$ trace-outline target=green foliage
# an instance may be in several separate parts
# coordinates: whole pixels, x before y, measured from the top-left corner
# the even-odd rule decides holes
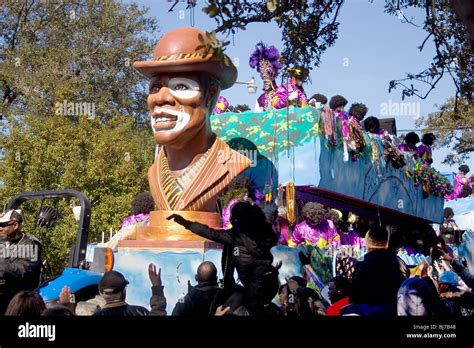
[[[427,116],[422,118],[417,121],[417,126],[421,126],[426,127],[425,131],[434,133],[437,139],[435,147],[452,147],[455,152],[450,154],[445,158],[444,163],[452,164],[457,162],[461,162],[469,157],[470,153],[474,151],[474,107],[465,97],[458,100],[451,98],[445,103],[439,106],[439,111],[432,113]]]
[[[0,9],[0,91],[2,98],[1,113],[4,118],[0,130],[0,143],[3,153],[0,163],[0,201],[4,204],[13,196],[21,192],[72,188],[85,193],[92,202],[91,228],[89,235],[89,242],[99,242],[103,231],[108,235],[109,228],[118,229],[123,218],[129,215],[131,199],[134,195],[149,190],[146,175],[153,158],[155,144],[148,123],[148,113],[146,109],[147,82],[132,66],[133,61],[147,59],[156,41],[157,21],[146,17],[146,10],[134,4],[128,5],[113,0],[64,2],[23,0],[5,2]],[[42,236],[54,273],[60,272],[69,258],[70,248],[76,238],[77,224],[73,217],[70,202],[61,200],[56,202],[44,201],[60,210],[60,218],[54,227],[44,231]],[[22,205],[27,221],[26,231],[39,236],[39,231],[35,231],[35,219],[41,202],[30,202]]]
[[[264,0],[258,1],[237,1],[211,2],[202,10],[217,22],[216,32],[224,32],[233,34],[240,30],[246,30],[247,25],[251,23],[269,23],[274,21],[282,31],[283,45],[284,49],[281,53],[283,65],[288,68],[294,65],[300,65],[310,69],[314,66],[319,66],[322,53],[329,47],[333,45],[337,39],[338,27],[337,17],[344,0]]]
[[[203,56],[207,56],[212,50],[212,56],[222,61],[225,65],[229,66],[231,63],[230,59],[224,54],[225,49],[224,47],[228,45],[230,41],[221,40],[217,39],[216,34],[214,31],[205,33],[208,41],[208,43],[205,42],[204,37],[200,34],[198,34],[198,38],[201,44],[196,47],[196,51],[204,49]]]
[[[235,113],[239,113],[252,110],[251,109],[247,104],[239,104],[234,107],[235,106],[229,106],[229,111]]]
[[[133,196],[148,189],[146,172],[153,159],[154,140],[149,129],[133,129],[134,120],[129,117],[117,116],[103,123],[97,119],[90,119],[86,116],[80,117],[77,123],[66,116],[52,115],[40,121],[35,115],[24,116],[25,126],[12,121],[10,135],[2,137],[1,144],[7,151],[0,168],[4,185],[0,193],[0,198],[3,203],[19,192],[72,188],[85,193],[91,201],[92,209],[90,241],[100,241],[101,232],[108,232],[110,227],[118,229],[123,218],[129,214],[131,200]],[[75,239],[76,225],[71,224],[72,212],[67,201],[65,202],[60,215],[68,219],[61,219],[53,231],[47,231],[48,239],[53,245],[47,245],[54,264],[60,263],[69,252],[69,247]],[[37,205],[27,210],[31,229],[38,209]]]
[[[145,17],[146,10],[138,8],[135,4],[127,5],[111,0],[100,1],[90,0],[79,0],[68,2],[19,0],[5,2],[0,9],[0,90],[2,98],[0,113],[7,118],[30,111],[39,117],[55,113],[57,103],[66,101],[95,103],[95,111],[103,120],[113,117],[114,113],[133,117],[138,121],[144,121],[146,93],[147,89],[143,79],[131,66],[134,61],[148,58],[156,39],[150,33],[156,34],[157,26],[156,19]]]
[[[472,96],[474,71],[473,66],[474,61],[471,47],[467,33],[466,28],[453,10],[453,1],[447,0],[430,1],[404,0],[391,1],[386,0],[385,11],[390,14],[398,16],[402,21],[426,31],[427,35],[418,48],[422,52],[428,39],[432,39],[435,49],[435,54],[429,67],[418,73],[407,73],[405,78],[389,82],[389,91],[399,86],[402,87],[402,99],[406,96],[415,96],[425,99],[445,74],[450,76],[456,89],[456,97],[463,97],[471,100]],[[411,9],[421,9],[425,12],[423,24],[414,23],[412,19],[407,18],[405,13]]]

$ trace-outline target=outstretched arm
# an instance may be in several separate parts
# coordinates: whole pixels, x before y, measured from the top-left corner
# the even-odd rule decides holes
[[[165,299],[161,278],[161,269],[160,267],[157,273],[156,266],[150,262],[148,269],[149,278],[152,285],[151,290],[152,288],[152,295],[150,299],[150,304],[151,310],[149,316],[166,316],[166,297]]]
[[[219,243],[226,244],[232,244],[234,239],[232,232],[228,232],[232,230],[219,230],[213,229],[206,225],[196,222],[190,221],[177,214],[173,214],[166,218],[169,220],[173,220],[187,229],[196,234],[202,237]]]

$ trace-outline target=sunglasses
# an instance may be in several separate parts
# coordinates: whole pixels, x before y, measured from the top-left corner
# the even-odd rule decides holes
[[[7,222],[3,223],[0,223],[0,228],[3,228],[14,224],[16,222]]]

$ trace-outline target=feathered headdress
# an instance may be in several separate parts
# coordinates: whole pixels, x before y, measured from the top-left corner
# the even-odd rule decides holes
[[[281,65],[279,61],[280,57],[280,54],[277,48],[273,45],[268,47],[262,42],[261,42],[256,45],[256,49],[251,55],[249,59],[249,63],[250,67],[255,68],[261,75],[263,79],[267,78],[274,79],[278,74]]]

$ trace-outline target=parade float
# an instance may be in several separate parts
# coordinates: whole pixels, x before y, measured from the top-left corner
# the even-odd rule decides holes
[[[242,172],[256,184],[256,189],[267,202],[277,200],[277,205],[286,207],[289,224],[295,224],[297,217],[297,201],[303,202],[314,201],[339,210],[350,211],[373,221],[381,221],[387,224],[427,224],[440,221],[442,216],[444,188],[442,178],[438,178],[441,185],[435,186],[436,173],[430,169],[429,177],[422,177],[412,158],[406,157],[407,165],[396,169],[384,156],[384,142],[378,137],[371,137],[362,131],[365,146],[358,148],[357,155],[347,150],[347,143],[351,142],[350,135],[344,134],[344,126],[328,108],[316,108],[303,103],[287,103],[287,107],[257,112],[249,111],[241,113],[222,112],[210,116],[204,104],[201,110],[188,110],[187,98],[199,98],[197,93],[179,94],[171,89],[171,93],[180,106],[180,110],[190,113],[195,117],[197,111],[208,132],[193,135],[212,141],[194,142],[192,146],[215,143],[202,147],[206,157],[200,168],[193,167],[181,170],[175,178],[191,172],[188,182],[177,180],[175,188],[169,172],[175,150],[172,140],[174,131],[184,135],[186,114],[175,113],[175,123],[166,124],[166,113],[153,109],[152,120],[155,139],[160,147],[154,164],[149,171],[150,189],[158,209],[151,212],[149,226],[137,226],[126,238],[118,242],[114,268],[123,273],[129,280],[128,301],[146,305],[150,293],[146,266],[151,262],[162,268],[162,275],[169,312],[179,298],[187,293],[188,281],[193,283],[197,266],[205,259],[220,265],[221,246],[193,234],[165,217],[175,213],[215,228],[223,225],[215,208],[217,199],[231,179]],[[151,79],[160,74],[168,75],[171,82],[173,74],[203,72],[219,79],[221,88],[229,88],[237,78],[233,66],[214,61],[211,69],[208,64],[214,57],[186,54],[199,44],[198,37],[205,39],[205,34],[192,29],[177,29],[165,35],[155,48],[153,61],[134,63],[136,68]],[[273,248],[275,262],[283,261],[280,278],[299,274],[311,279],[314,286],[321,291],[336,265],[328,264],[328,258],[310,251],[310,256],[318,262],[326,263],[327,269],[324,273],[302,264],[298,253],[301,248],[293,248],[283,245]],[[198,84],[183,80],[189,89],[199,90]],[[158,104],[167,97],[157,92]],[[263,103],[276,95],[269,90],[270,98],[263,97]],[[196,38],[195,42],[188,43],[183,37]],[[188,148],[190,155],[194,151],[182,143],[178,148]],[[259,66],[267,73],[271,65]],[[267,77],[273,87],[271,70]],[[217,134],[217,140],[210,139],[211,134]],[[297,90],[292,85],[285,90]],[[186,79],[192,79],[192,75],[185,75]],[[156,120],[164,122],[162,127]],[[190,158],[187,163],[194,163]]]
[[[351,212],[371,220],[402,226],[421,225],[441,222],[443,215],[443,191],[431,187],[428,198],[424,193],[423,185],[416,180],[416,164],[410,156],[406,156],[407,164],[405,168],[396,169],[383,158],[383,143],[378,139],[367,139],[368,146],[357,160],[344,160],[344,148],[337,124],[333,136],[336,141],[332,144],[324,129],[324,117],[321,111],[311,107],[264,112],[227,113],[211,116],[212,128],[223,142],[242,137],[248,140],[237,142],[248,146],[237,151],[253,160],[247,174],[252,177],[264,176],[267,185],[277,184],[283,192],[283,201],[277,203],[290,206],[291,202],[285,198],[287,190],[294,187],[295,199],[302,202],[313,201],[319,202],[329,207]],[[162,277],[168,302],[172,306],[179,297],[187,293],[187,280],[193,281],[195,271],[200,262],[208,260],[220,265],[221,246],[196,236],[164,218],[171,212],[151,212],[150,227],[141,226],[126,240],[119,241],[114,268],[123,272],[130,281],[129,299],[142,304],[149,294],[146,266],[151,262],[163,267]],[[275,262],[282,260],[281,277],[303,273],[303,266],[299,261],[297,249],[277,245],[274,249]],[[202,213],[186,212],[187,218],[219,228],[221,223],[212,221]]]
[[[283,90],[273,90],[274,78],[270,65],[261,65],[269,87],[263,95],[259,111],[248,111],[240,113],[222,112],[211,114],[220,91],[231,87],[236,80],[237,71],[228,58],[209,53],[207,46],[209,39],[206,34],[191,28],[179,28],[164,35],[153,52],[153,61],[135,62],[134,67],[150,79],[150,94],[148,101],[157,149],[155,160],[148,173],[151,193],[157,208],[151,212],[148,224],[138,224],[121,236],[115,245],[114,268],[124,274],[130,283],[127,292],[127,302],[146,306],[151,293],[147,270],[150,262],[163,269],[161,275],[170,314],[177,300],[188,292],[188,283],[193,284],[198,265],[206,259],[220,265],[222,246],[195,235],[167,218],[174,213],[217,229],[222,226],[222,217],[215,209],[220,197],[234,177],[243,174],[251,180],[262,201],[268,204],[275,202],[289,231],[298,223],[301,206],[307,202],[318,202],[329,208],[356,215],[369,221],[409,228],[416,226],[420,228],[443,221],[443,197],[451,190],[446,179],[431,167],[421,165],[410,155],[401,153],[381,137],[371,135],[337,117],[332,110],[320,104],[311,107],[303,100],[299,102],[298,85],[287,85],[282,92],[297,93],[293,104],[288,96],[286,106],[278,109],[271,107],[276,94]],[[338,267],[346,267],[336,262],[336,255],[328,255],[324,247],[278,245],[272,249],[275,263],[282,261],[279,278],[283,283],[287,276],[304,275],[313,287],[321,292]],[[353,259],[364,254],[363,247],[352,251]],[[300,254],[301,250],[311,260],[303,265]],[[53,292],[58,294],[61,286],[57,283]],[[291,83],[298,80],[298,68]],[[92,251],[83,257],[92,260]]]

